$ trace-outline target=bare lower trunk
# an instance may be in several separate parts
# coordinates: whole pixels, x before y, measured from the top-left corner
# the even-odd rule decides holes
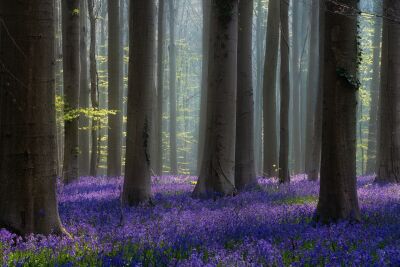
[[[115,115],[111,113],[108,117],[109,126],[108,130],[107,161],[107,176],[112,177],[121,176],[122,145],[121,141],[122,135],[122,124],[121,103],[120,66],[119,61],[123,59],[120,56],[120,43],[119,0],[108,0],[108,24],[109,28],[108,49],[108,83],[109,87],[108,98],[108,109],[111,110],[118,111]]]
[[[264,135],[264,161],[263,172],[266,177],[276,176],[276,171],[278,163],[278,143],[276,121],[277,112],[276,97],[276,84],[278,61],[279,39],[279,28],[280,20],[279,15],[280,5],[278,0],[270,0],[268,10],[267,32],[266,41],[266,48],[263,89]]]
[[[210,18],[211,0],[203,0],[202,4],[203,12],[203,20],[202,43],[202,52],[203,56],[202,63],[202,72],[201,89],[200,112],[198,147],[197,168],[197,175],[199,175],[201,169],[201,165],[203,156],[205,139],[206,126],[207,106],[207,97],[208,75],[208,66],[209,50],[209,46]]]
[[[395,0],[385,0],[383,8],[384,12],[382,47],[382,57],[380,103],[380,114],[379,112],[380,122],[377,175],[376,181],[382,183],[391,182],[400,183],[400,110],[399,106],[400,100],[400,82],[398,78],[400,75],[400,51],[398,50],[400,43],[400,30],[399,26],[391,21],[397,19],[400,15],[400,2]]]
[[[81,66],[80,79],[80,94],[79,99],[80,107],[85,109],[89,108],[89,95],[90,91],[89,89],[88,66],[87,39],[88,32],[87,15],[87,1],[81,0],[80,3],[80,30],[81,28],[80,37],[80,62]],[[89,175],[90,153],[90,149],[89,142],[90,138],[89,123],[89,119],[85,116],[81,115],[79,119],[79,151],[79,176],[85,176]]]
[[[376,167],[377,159],[376,155],[377,153],[377,144],[378,122],[379,103],[380,81],[380,72],[381,52],[382,30],[382,19],[377,17],[375,20],[375,27],[373,41],[372,45],[373,47],[373,71],[371,83],[370,94],[371,98],[370,107],[369,117],[368,138],[367,157],[366,174],[373,174],[377,171]],[[379,8],[376,8],[375,12],[380,12],[380,6],[379,2],[374,4]]]
[[[163,156],[162,135],[163,127],[162,129],[163,119],[163,101],[164,89],[163,85],[164,79],[164,66],[163,62],[164,58],[164,46],[165,24],[165,0],[159,0],[158,19],[158,26],[157,55],[157,109],[156,132],[156,145],[155,161],[156,169],[155,171],[157,175],[161,176],[163,167]]]
[[[98,82],[96,60],[96,17],[94,13],[94,0],[88,0],[88,6],[90,26],[90,48],[89,52],[90,62],[90,80],[91,86],[90,91],[92,108],[97,111],[99,107],[98,98]],[[97,176],[98,152],[98,131],[99,125],[98,120],[92,119],[91,128],[91,145],[90,168],[90,172],[89,172],[91,176]]]
[[[236,128],[235,177],[235,185],[238,190],[242,190],[253,187],[257,184],[255,169],[254,152],[254,105],[252,79],[252,29],[253,7],[253,0],[239,1],[238,46],[237,93]]]
[[[196,186],[193,193],[193,197],[207,197],[224,196],[234,193],[235,137],[236,93],[237,55],[237,39],[238,29],[237,25],[238,11],[238,0],[212,0],[211,7],[209,61],[208,65],[209,69],[209,76],[207,96],[207,117],[205,143],[200,175]]]
[[[319,0],[313,0],[312,3],[311,19],[311,23],[310,54],[310,59],[309,63],[307,97],[306,103],[307,108],[306,115],[306,124],[305,147],[305,171],[308,176],[309,180],[315,180],[316,175],[311,174],[316,171],[314,169],[316,164],[313,163],[313,159],[312,155],[313,151],[313,141],[315,129],[315,119],[317,115],[316,108],[319,103],[315,101],[319,92],[319,75],[320,77],[319,68],[319,36],[319,29],[320,25],[319,14]]]
[[[150,137],[152,121],[152,93],[154,88],[155,30],[155,9],[154,0],[148,0],[144,1],[132,1],[130,5],[130,13],[131,17],[130,28],[130,48],[128,98],[127,147],[125,177],[123,188],[122,199],[123,204],[131,206],[149,200],[151,195],[150,156]]]
[[[54,23],[53,0],[33,0],[31,1],[0,1],[0,16],[4,24],[0,24],[0,34],[2,38],[0,46],[1,55],[0,80],[0,144],[0,228],[5,228],[18,234],[59,234],[64,232],[59,219],[56,196],[56,137],[55,106]]]
[[[280,139],[279,162],[279,179],[280,183],[286,183],[290,182],[289,169],[288,165],[289,155],[289,107],[290,93],[289,70],[289,46],[288,39],[289,41],[288,26],[288,7],[289,3],[286,1],[280,1],[280,11],[281,33],[280,45],[281,49],[281,69],[280,73],[281,85],[280,83],[281,88],[280,93],[281,91],[280,122]]]
[[[174,175],[178,174],[177,157],[177,149],[176,130],[177,126],[176,109],[176,56],[175,33],[175,9],[173,0],[168,0],[169,6],[169,31],[170,35],[169,52],[169,83],[170,117],[169,131],[170,139],[170,173]]]
[[[342,0],[337,3],[325,3],[325,37],[324,64],[323,68],[324,74],[322,148],[321,173],[320,194],[316,214],[316,219],[324,223],[335,222],[341,220],[360,220],[360,213],[358,203],[356,183],[356,127],[357,93],[359,86],[357,75],[358,55],[357,50],[357,22],[352,15],[357,8],[357,0]]]
[[[70,112],[79,108],[80,63],[80,57],[79,53],[80,49],[80,30],[79,23],[80,19],[79,12],[75,11],[80,9],[79,0],[63,0],[62,4],[63,46],[63,64],[64,86],[64,92],[65,112]],[[78,163],[79,147],[78,140],[79,136],[78,127],[78,118],[73,118],[65,121],[65,130],[63,177],[64,183],[69,183],[78,178]]]

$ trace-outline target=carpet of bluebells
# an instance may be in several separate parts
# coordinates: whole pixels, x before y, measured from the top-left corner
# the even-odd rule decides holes
[[[362,223],[355,224],[341,223],[329,226],[315,225],[312,220],[318,197],[318,183],[308,181],[301,176],[295,176],[290,185],[280,185],[272,179],[260,179],[261,189],[231,197],[211,200],[192,199],[190,195],[195,183],[195,177],[163,177],[153,179],[153,203],[133,208],[120,208],[120,197],[122,179],[84,178],[78,182],[58,189],[60,214],[63,224],[72,237],[38,236],[19,237],[0,229],[0,266],[400,266],[400,185],[375,186],[372,176],[358,178],[358,190],[362,215]]]

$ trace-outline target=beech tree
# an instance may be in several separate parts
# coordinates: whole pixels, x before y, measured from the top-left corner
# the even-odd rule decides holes
[[[62,0],[62,34],[63,38],[62,42],[63,58],[64,95],[65,109],[65,113],[70,113],[79,108],[80,80],[80,16],[80,0]],[[79,137],[78,126],[78,119],[74,116],[70,116],[65,122],[64,130],[65,134],[64,148],[63,179],[65,183],[69,183],[78,178],[78,164],[79,146],[78,141]]]
[[[202,160],[204,149],[205,136],[206,128],[207,106],[207,100],[208,78],[208,65],[209,51],[210,39],[209,41],[210,24],[211,0],[202,0],[202,8],[203,14],[202,19],[203,23],[202,36],[202,72],[200,94],[201,94],[200,103],[199,135],[198,140],[197,166],[197,174],[200,174]]]
[[[264,75],[263,86],[263,100],[264,148],[264,157],[263,168],[264,176],[268,177],[275,176],[278,163],[278,141],[276,121],[277,116],[276,93],[276,85],[278,62],[279,41],[280,27],[279,29],[280,19],[279,15],[280,13],[280,0],[270,0],[268,10],[266,44]]]
[[[87,45],[88,27],[88,14],[87,1],[81,0],[80,3],[80,63],[81,67],[80,76],[80,84],[79,107],[85,109],[89,108],[90,102],[89,94],[90,94],[89,86],[88,63],[88,49]],[[81,128],[79,131],[79,176],[85,176],[89,175],[90,151],[90,147],[89,143],[90,139],[90,131],[88,130],[90,126],[88,116],[80,116],[79,121],[79,127]]]
[[[316,139],[321,140],[317,137],[320,131],[316,134],[316,127],[321,128],[315,124],[321,120],[317,117],[321,115],[321,111],[317,109],[320,105],[321,99],[317,99],[317,95],[322,95],[319,91],[321,90],[320,85],[320,56],[321,58],[319,46],[320,48],[321,37],[319,33],[321,25],[320,6],[320,0],[312,0],[311,14],[310,47],[310,55],[309,68],[307,82],[308,87],[307,92],[307,110],[306,117],[305,162],[305,171],[309,179],[314,181],[318,179],[319,172],[320,156],[316,157],[313,155],[314,151],[314,146],[320,146],[316,143]],[[319,155],[320,155],[320,152],[315,152]]]
[[[250,187],[254,187],[257,183],[255,168],[254,151],[254,103],[253,96],[252,73],[252,31],[253,9],[253,0],[239,1],[238,12],[238,35],[237,90],[236,130],[235,175],[235,185],[238,190],[242,190]]]
[[[371,174],[376,173],[377,169],[377,156],[376,158],[377,150],[378,119],[379,105],[379,96],[380,88],[381,80],[380,82],[381,58],[381,52],[382,30],[382,18],[375,18],[374,33],[372,44],[373,48],[373,76],[372,76],[370,93],[371,97],[369,117],[368,138],[366,173]],[[375,4],[375,12],[380,12],[381,8],[381,4],[377,2]]]
[[[289,2],[281,0],[280,3],[280,15],[281,35],[280,41],[281,61],[280,79],[281,83],[280,93],[281,91],[280,120],[280,133],[279,166],[279,179],[280,183],[286,183],[290,182],[289,169],[289,111],[290,89],[289,64],[289,46],[288,39],[289,41],[288,16],[288,10]]]
[[[235,192],[234,180],[235,156],[235,129],[236,105],[237,45],[238,23],[238,0],[211,0],[210,27],[210,41],[208,65],[209,75],[207,97],[207,114],[205,140],[200,174],[195,188],[193,194],[194,197],[213,197],[217,195],[225,196]]]
[[[154,0],[147,0],[145,1],[132,1],[130,4],[130,35],[129,54],[128,98],[127,125],[125,177],[123,188],[122,199],[123,204],[131,206],[149,200],[151,195],[150,156],[150,139],[152,120],[152,96],[155,83],[154,76],[155,64],[154,66],[155,52],[155,7]]]
[[[90,66],[90,95],[91,103],[93,110],[98,110],[99,107],[98,92],[97,63],[96,62],[96,17],[94,9],[95,4],[94,0],[88,0],[88,9],[90,25],[90,46],[89,50]],[[94,119],[92,119],[91,128],[91,145],[90,166],[90,170],[89,172],[91,176],[97,176],[98,158],[98,122]]]
[[[155,150],[156,148],[155,159],[156,163],[155,164],[156,168],[155,173],[160,176],[162,175],[163,161],[162,133],[163,113],[163,103],[164,89],[163,85],[164,79],[164,66],[163,62],[164,58],[164,48],[165,26],[165,0],[159,0],[158,13],[158,25],[157,52],[157,107],[156,105],[157,113],[156,123],[155,125],[156,129]]]
[[[168,0],[169,20],[169,33],[170,37],[169,48],[169,97],[170,105],[169,109],[170,111],[169,124],[170,146],[170,173],[175,175],[178,173],[177,158],[177,149],[176,130],[177,126],[176,117],[176,79],[176,55],[175,32],[175,9],[174,0]]]
[[[32,233],[43,234],[60,234],[64,232],[59,219],[56,196],[57,163],[56,159],[55,82],[55,48],[54,7],[55,1],[50,0],[14,1],[0,0],[1,37],[0,50],[1,63],[0,72],[0,217],[0,228],[5,228],[21,235]]]
[[[400,42],[400,29],[398,24],[393,22],[399,18],[400,14],[400,2],[395,0],[383,0],[383,7],[384,12],[383,27],[382,50],[381,77],[380,104],[379,120],[380,122],[379,133],[378,161],[376,182],[393,182],[400,183],[400,130],[398,126],[400,123],[400,111],[399,107],[400,95],[400,81],[398,81],[400,65],[400,54],[398,50]]]
[[[360,213],[358,203],[356,183],[356,128],[357,94],[359,83],[357,78],[357,71],[359,62],[357,44],[357,0],[342,0],[333,2],[329,1],[325,2],[325,22],[323,80],[323,114],[321,171],[319,200],[316,213],[316,219],[324,223],[341,220],[360,220]]]
[[[109,126],[108,130],[107,171],[107,176],[112,177],[121,176],[122,144],[122,127],[121,100],[120,67],[120,60],[122,60],[120,50],[121,49],[120,42],[120,25],[119,0],[108,0],[108,24],[109,28],[108,49],[108,109],[111,110],[116,111],[116,114],[109,114],[108,118]]]

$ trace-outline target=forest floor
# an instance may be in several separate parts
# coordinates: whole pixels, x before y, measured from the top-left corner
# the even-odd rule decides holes
[[[255,191],[215,200],[193,200],[190,195],[195,183],[195,177],[176,177],[166,176],[153,180],[153,204],[124,209],[120,208],[120,193],[123,179],[83,178],[78,182],[64,187],[59,186],[59,209],[62,222],[73,238],[33,236],[23,239],[0,229],[0,265],[59,266],[305,266],[400,266],[400,185],[380,186],[373,184],[373,177],[360,177],[357,182],[363,222],[355,224],[341,223],[330,226],[315,225],[311,220],[317,203],[319,183],[306,181],[303,176],[293,177],[291,185],[280,185],[272,179],[260,179],[261,188]]]

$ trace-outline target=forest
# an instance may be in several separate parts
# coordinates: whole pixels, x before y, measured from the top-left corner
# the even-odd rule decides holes
[[[0,266],[217,266],[400,266],[400,0],[0,0]]]

